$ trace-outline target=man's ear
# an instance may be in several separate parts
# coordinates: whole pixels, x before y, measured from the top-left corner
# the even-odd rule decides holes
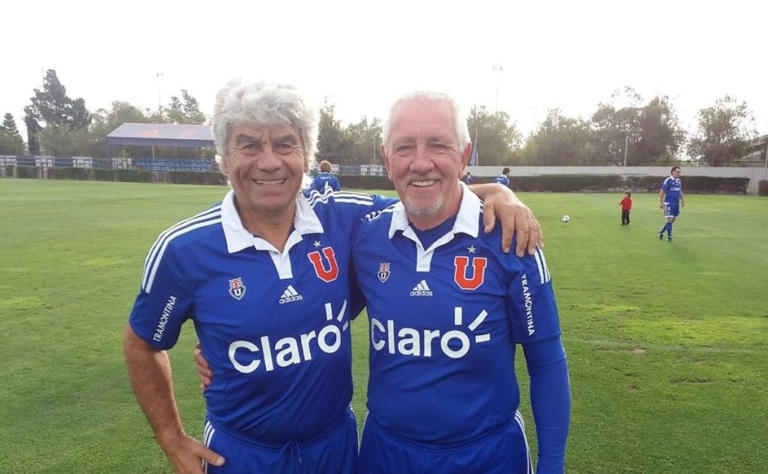
[[[309,171],[309,158],[305,156],[304,160],[304,164],[303,171],[306,175]]]
[[[465,147],[465,148],[461,155],[461,160],[460,164],[459,177],[460,179],[462,177],[467,166],[469,157],[471,153],[473,145],[469,142]]]

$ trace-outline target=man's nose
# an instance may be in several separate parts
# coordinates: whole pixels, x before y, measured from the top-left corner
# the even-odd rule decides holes
[[[257,162],[258,167],[263,170],[272,170],[279,169],[282,165],[282,160],[278,154],[274,150],[270,144],[267,144],[264,148],[262,153]]]
[[[412,160],[410,166],[411,170],[419,172],[431,170],[434,166],[431,155],[428,150],[426,146],[422,145],[417,146]]]

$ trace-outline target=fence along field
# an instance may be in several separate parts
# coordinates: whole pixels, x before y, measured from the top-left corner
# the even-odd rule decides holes
[[[567,458],[568,472],[765,472],[768,393],[766,346],[768,339],[768,218],[768,200],[755,196],[689,194],[671,244],[657,240],[655,233],[662,223],[656,194],[633,193],[632,224],[620,227],[619,193],[529,193],[521,196],[535,210],[544,227],[547,258],[557,294],[571,374],[573,411]],[[0,179],[0,331],[5,337],[0,349],[0,373],[6,375],[0,389],[0,462],[5,472],[172,472],[130,390],[122,358],[121,335],[139,283],[144,256],[160,230],[220,200],[227,188],[214,186]],[[192,362],[193,330],[188,326],[179,344],[171,352],[177,396],[186,428],[193,436],[201,436],[204,408]],[[361,421],[364,415],[367,322],[363,316],[353,323],[356,391],[354,407]],[[522,404],[530,442],[535,443],[533,420],[525,398]],[[521,356],[517,372],[525,387],[526,373]],[[563,213],[572,217],[566,225],[559,220]]]

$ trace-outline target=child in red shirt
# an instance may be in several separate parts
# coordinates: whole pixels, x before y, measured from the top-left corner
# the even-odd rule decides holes
[[[628,225],[630,222],[629,216],[632,205],[631,192],[626,190],[622,199],[617,203],[621,206],[622,212],[621,217],[622,221],[622,225]]]

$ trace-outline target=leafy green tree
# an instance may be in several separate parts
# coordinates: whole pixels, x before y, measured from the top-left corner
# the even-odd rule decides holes
[[[25,115],[24,120],[27,131],[28,145],[28,150],[30,155],[34,155],[36,156],[40,154],[40,139],[39,134],[42,129],[35,117],[31,106],[24,106]]]
[[[73,130],[86,127],[90,124],[90,115],[85,106],[85,101],[81,98],[73,100],[67,96],[65,87],[59,80],[55,70],[49,68],[44,79],[42,90],[34,88],[34,94],[31,100],[30,114],[38,121],[42,121],[46,125],[66,126]]]
[[[600,104],[592,117],[593,138],[592,143],[596,164],[605,164],[622,165],[627,157],[627,165],[649,165],[667,163],[674,159],[685,138],[684,132],[680,127],[673,107],[668,97],[656,97],[643,106],[642,97],[631,88],[626,87],[622,93],[614,93],[612,97],[614,101],[625,102],[621,108],[611,104]]]
[[[91,121],[91,117],[85,106],[85,101],[81,98],[73,100],[67,96],[65,87],[59,80],[55,70],[49,69],[44,77],[42,89],[34,89],[34,94],[31,98],[31,105],[25,108],[26,115],[25,120],[29,133],[29,143],[30,153],[39,154],[39,147],[36,141],[39,134],[41,147],[49,154],[82,155],[88,153],[87,128]]]
[[[485,107],[475,107],[471,109],[467,121],[470,137],[474,145],[478,147],[479,165],[499,165],[512,164],[520,147],[522,137],[514,123],[510,123],[510,117],[506,112],[500,111],[490,114]]]
[[[48,125],[41,131],[40,135],[41,141],[47,154],[54,156],[87,156],[90,149],[89,144],[89,134],[87,126],[74,129],[70,129],[67,125]]]
[[[363,117],[359,122],[349,125],[345,130],[345,134],[350,145],[351,162],[362,164],[369,163],[374,164],[383,162],[380,155],[380,148],[382,141],[382,125],[380,120],[376,118],[369,122],[367,117]]]
[[[24,153],[24,142],[17,129],[15,121],[11,113],[5,113],[2,125],[0,125],[0,154],[13,155],[20,155]]]
[[[181,99],[177,96],[172,96],[169,108],[165,110],[166,120],[168,123],[181,124],[202,124],[206,122],[206,117],[199,109],[199,102],[185,89],[181,89]]]
[[[583,120],[563,116],[558,109],[550,109],[546,118],[539,126],[536,132],[529,136],[521,152],[521,161],[528,165],[567,165],[571,166],[582,165],[591,165],[594,154],[592,146],[592,132],[589,123]]]
[[[328,160],[333,162],[342,163],[352,162],[352,157],[350,152],[351,146],[351,142],[346,133],[339,120],[335,118],[335,105],[331,104],[325,103],[320,111],[319,124],[319,129],[316,155],[318,160]]]
[[[635,106],[629,106],[617,109],[612,105],[600,103],[592,118],[593,138],[592,142],[596,156],[595,158],[596,164],[608,164],[619,165],[623,164],[623,160],[628,143],[635,143],[639,138],[640,134],[637,119],[639,107]]]
[[[712,107],[704,108],[699,111],[698,129],[696,135],[689,142],[688,151],[691,156],[710,166],[724,166],[744,156],[749,140],[756,135],[753,124],[753,117],[745,102],[739,102],[736,98],[727,95],[722,98],[718,99]]]
[[[628,164],[635,165],[654,165],[667,164],[674,161],[685,139],[685,133],[680,126],[675,112],[668,97],[655,97],[639,110],[637,121],[639,136],[637,141],[632,142],[629,151],[633,154],[628,157]]]

